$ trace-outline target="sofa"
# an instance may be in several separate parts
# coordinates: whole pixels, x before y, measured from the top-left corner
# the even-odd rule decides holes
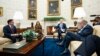
[[[73,52],[79,47],[82,42],[80,41],[72,41],[70,44],[70,46],[71,56],[75,56]],[[100,25],[97,25],[93,27],[93,35],[96,35],[100,37]],[[92,56],[97,56],[95,52]]]
[[[3,49],[3,47],[5,47],[7,45],[11,44],[11,40],[2,36],[4,35],[3,32],[3,25],[0,25],[0,51],[4,50]]]

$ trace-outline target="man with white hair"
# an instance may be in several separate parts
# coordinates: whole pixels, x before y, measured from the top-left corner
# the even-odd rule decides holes
[[[78,29],[78,32],[77,33],[67,32],[65,36],[65,37],[61,43],[58,43],[58,45],[64,47],[65,48],[63,52],[60,54],[66,54],[64,53],[68,52],[68,47],[71,41],[75,40],[80,41],[82,41],[87,37],[93,33],[93,29],[89,24],[88,26],[87,21],[82,19],[83,20],[79,20],[77,25]]]
[[[61,19],[60,18],[60,23],[58,24],[56,28],[58,33],[58,39],[60,40],[62,36],[61,34],[66,32],[67,27],[65,23],[63,21],[65,20]]]

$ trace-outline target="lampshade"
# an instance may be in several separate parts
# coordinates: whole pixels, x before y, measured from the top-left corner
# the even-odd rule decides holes
[[[77,18],[81,18],[86,16],[85,12],[83,7],[77,7],[76,9],[75,7],[74,16],[72,17]]]
[[[23,15],[21,11],[16,11],[14,14],[13,19],[18,20],[22,20],[23,19]]]

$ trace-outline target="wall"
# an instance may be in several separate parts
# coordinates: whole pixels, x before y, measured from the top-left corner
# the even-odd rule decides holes
[[[94,19],[94,17],[91,17],[89,16],[95,14],[100,15],[100,7],[99,9],[100,5],[99,7],[100,3],[100,0],[90,0],[92,1],[88,0],[83,0],[83,7],[85,8],[86,14],[86,15],[85,19],[89,21],[92,19]],[[89,22],[90,24],[92,23],[90,22]]]
[[[23,27],[27,26],[25,27],[30,26],[31,22],[36,22],[36,20],[27,20],[28,16],[27,18],[27,14],[28,10],[27,11],[28,5],[28,0],[0,0],[0,6],[3,7],[4,11],[3,10],[4,14],[1,18],[0,16],[0,24],[5,24],[6,20],[13,17],[14,12],[17,11],[22,11],[22,12],[24,16],[24,20],[21,21],[22,28]],[[92,14],[100,14],[100,10],[99,6],[100,4],[100,0],[90,0],[92,1],[88,0],[83,0],[83,7],[85,8],[87,16],[84,18],[89,21],[90,19],[94,19],[89,16]],[[59,15],[65,18],[67,23],[69,24],[66,24],[70,26],[73,25],[73,21],[75,21],[71,19],[71,0],[66,0],[62,1],[60,0],[60,4],[61,10],[60,9],[61,15]],[[38,1],[37,4],[37,11],[38,9],[37,13],[38,11],[37,16],[38,14],[37,18],[39,18],[37,20],[41,21],[41,22],[43,26],[44,21],[43,23],[43,18],[47,16],[47,0],[36,0]]]

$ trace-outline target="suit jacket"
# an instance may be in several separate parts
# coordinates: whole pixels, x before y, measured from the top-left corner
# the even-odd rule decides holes
[[[9,25],[7,25],[3,27],[4,36],[11,37],[11,34],[13,34],[17,32],[16,29],[16,27],[14,25],[12,30]]]
[[[62,28],[63,30],[64,28],[66,33],[67,27],[65,23],[61,24],[63,25]],[[60,29],[60,23],[59,23],[56,28],[59,29]]]
[[[86,37],[92,34],[93,33],[93,29],[90,25],[86,25],[80,32],[77,32],[77,36],[80,37]]]

